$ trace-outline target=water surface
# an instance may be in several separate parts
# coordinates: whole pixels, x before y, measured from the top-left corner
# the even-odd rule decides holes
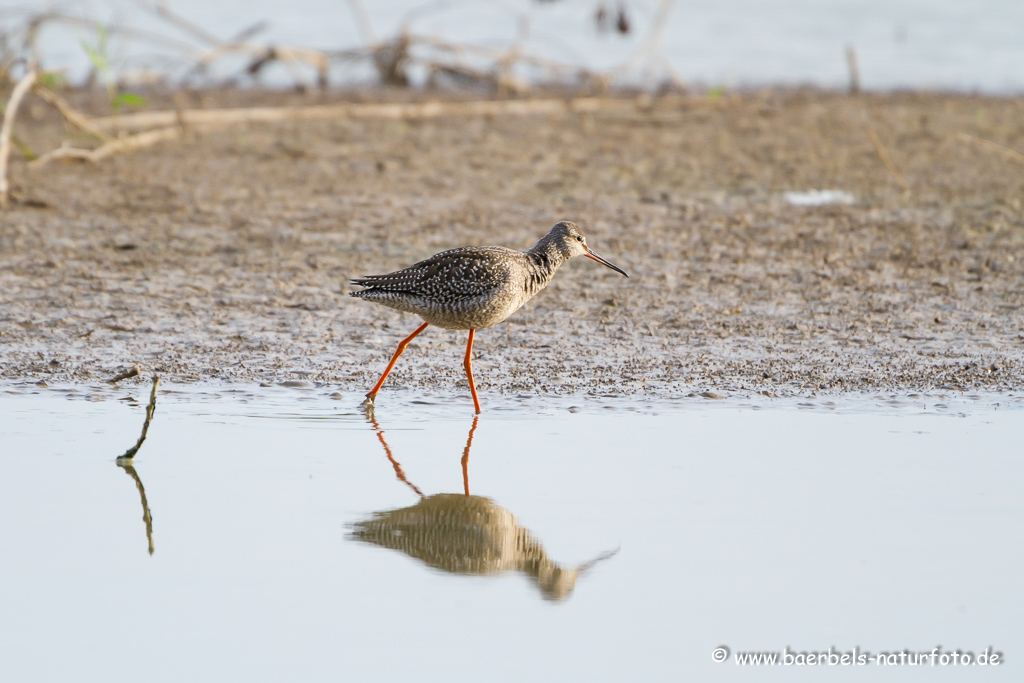
[[[241,389],[227,387],[162,393],[148,439],[129,468],[114,459],[136,441],[147,388],[54,390],[19,386],[0,396],[0,679],[13,681],[352,680],[470,679],[715,680],[739,677],[735,662],[713,663],[711,650],[724,644],[733,651],[853,649],[876,651],[997,648],[1009,661],[976,680],[1017,680],[1024,567],[1021,442],[1024,430],[1019,396],[870,397],[783,402],[749,396],[717,401],[493,399],[477,421],[465,397],[382,394],[372,420],[358,410],[357,396],[330,397],[321,389]],[[899,680],[963,680],[966,671],[904,667]],[[877,672],[834,666],[828,680],[865,680]],[[778,667],[751,674],[767,680],[791,680],[794,670]]]

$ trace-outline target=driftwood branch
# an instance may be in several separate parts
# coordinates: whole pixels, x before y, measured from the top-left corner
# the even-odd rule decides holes
[[[104,142],[110,142],[113,138],[101,129],[95,126],[90,119],[72,108],[65,100],[49,89],[37,83],[34,89],[36,95],[56,108],[69,123],[77,128],[98,138]]]
[[[157,391],[160,379],[158,375],[152,376],[152,387],[149,402],[146,410],[145,419],[140,436],[135,445],[118,458],[119,461],[132,459],[141,447],[147,437],[148,429],[152,420],[155,409],[157,396]]]
[[[83,119],[84,129],[104,135],[104,144],[91,149],[65,145],[44,154],[29,163],[29,168],[38,168],[55,160],[68,159],[97,162],[117,153],[140,149],[180,137],[184,128],[210,127],[248,123],[268,123],[295,120],[378,119],[426,119],[450,116],[541,115],[556,115],[574,113],[593,113],[598,111],[629,112],[636,108],[634,101],[611,98],[580,97],[571,99],[489,100],[462,102],[435,102],[400,104],[346,104],[299,107],[268,107],[140,112],[96,118]],[[110,135],[114,130],[129,131],[135,133],[114,139]]]
[[[9,191],[8,168],[14,124],[18,109],[24,97],[36,82],[37,72],[34,67],[30,67],[28,71],[17,84],[13,90],[5,109],[3,122],[0,126],[0,208],[6,208],[9,200]]]
[[[275,60],[284,64],[289,70],[297,85],[302,85],[301,76],[294,68],[295,64],[300,63],[308,65],[316,70],[320,87],[326,87],[329,61],[325,53],[315,50],[291,47],[272,47],[244,42],[230,42],[214,46],[201,56],[192,72],[200,72],[222,57],[233,54],[242,54],[251,56],[253,60],[247,68],[248,74],[255,75],[265,64]]]
[[[74,159],[92,162],[97,162],[117,153],[149,147],[164,141],[175,139],[181,136],[183,132],[181,126],[175,125],[147,131],[115,139],[96,148],[90,149],[63,146],[49,152],[29,163],[29,168],[35,169],[55,160],[62,159]]]
[[[91,119],[93,124],[103,130],[144,130],[152,127],[179,124],[191,127],[246,123],[261,123],[294,120],[322,120],[352,118],[405,119],[420,119],[450,116],[509,115],[537,115],[593,112],[606,109],[623,110],[633,108],[634,104],[627,100],[582,97],[569,99],[489,100],[462,102],[435,102],[400,104],[344,104],[301,107],[268,107],[142,112]]]

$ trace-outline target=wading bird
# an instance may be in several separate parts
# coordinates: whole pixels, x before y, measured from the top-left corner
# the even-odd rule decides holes
[[[407,345],[431,323],[445,329],[469,330],[464,365],[476,412],[481,410],[471,370],[471,355],[475,331],[504,321],[548,284],[561,264],[574,256],[586,256],[628,277],[623,270],[596,254],[586,246],[586,238],[574,223],[563,221],[558,223],[527,252],[500,247],[464,247],[444,251],[404,269],[387,274],[354,279],[350,282],[365,289],[349,292],[352,296],[376,302],[397,310],[418,314],[425,322],[401,342],[379,380],[366,396],[371,404]]]

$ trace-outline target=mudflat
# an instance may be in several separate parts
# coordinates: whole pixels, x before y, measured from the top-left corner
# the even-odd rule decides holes
[[[628,280],[584,258],[564,265],[550,286],[505,323],[476,334],[475,376],[481,394],[724,394],[741,391],[793,396],[811,393],[1024,390],[1024,99],[905,93],[853,97],[831,92],[771,90],[724,96],[626,97],[612,107],[582,113],[299,121],[187,129],[181,139],[93,163],[53,163],[34,170],[14,159],[15,204],[0,215],[0,377],[6,381],[97,382],[137,364],[172,381],[307,382],[346,391],[370,388],[399,341],[419,325],[419,318],[348,297],[347,278],[389,272],[456,245],[499,245],[527,249],[559,219],[579,223],[594,250],[630,272]],[[412,343],[384,389],[464,390],[461,358],[467,333],[429,328]],[[439,93],[335,93],[323,98],[241,91],[172,94],[177,106],[305,105],[323,101],[445,99]],[[60,120],[39,103],[28,102],[17,132],[24,144],[43,151],[67,135]],[[77,105],[101,114],[100,105],[84,96]],[[841,190],[828,202],[813,190]],[[152,105],[170,107],[171,94]]]

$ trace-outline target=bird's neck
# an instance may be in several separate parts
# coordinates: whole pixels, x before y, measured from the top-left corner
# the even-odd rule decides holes
[[[531,296],[544,287],[550,282],[559,266],[564,262],[565,258],[555,245],[542,240],[526,253],[527,261],[529,265],[530,274],[528,285],[532,291],[530,292]]]

